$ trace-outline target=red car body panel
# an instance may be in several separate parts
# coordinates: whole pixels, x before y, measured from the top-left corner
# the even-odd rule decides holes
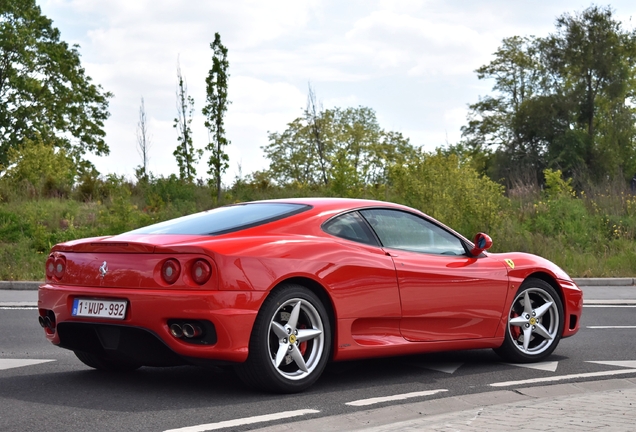
[[[39,291],[40,316],[52,310],[57,323],[103,323],[144,329],[155,335],[172,351],[182,357],[238,362],[246,361],[252,328],[262,303],[273,288],[286,281],[301,283],[321,292],[332,314],[334,333],[332,359],[337,360],[448,350],[497,347],[502,344],[508,312],[518,287],[526,278],[537,275],[553,285],[562,299],[566,317],[563,336],[571,336],[578,331],[582,305],[582,293],[571,279],[555,265],[539,257],[523,253],[493,254],[484,253],[478,257],[432,255],[367,245],[326,234],[320,226],[332,216],[356,209],[373,207],[399,209],[425,217],[422,213],[397,204],[360,200],[330,199],[290,199],[275,201],[311,205],[311,209],[282,219],[231,233],[213,236],[161,234],[130,234],[74,241],[54,246],[52,254],[66,259],[66,271],[60,280],[49,276]],[[115,322],[111,319],[72,317],[71,312],[74,298],[121,299],[127,300],[128,308],[125,320]],[[171,336],[168,321],[176,318],[212,321],[217,333],[217,342],[207,345],[194,345]],[[206,283],[199,285],[190,276],[193,263],[201,258],[210,264],[213,273]],[[161,277],[162,264],[169,258],[177,260],[182,271],[174,284],[167,284]],[[59,333],[45,328],[46,337],[54,344],[60,344]],[[100,275],[99,267],[107,261],[108,273]],[[472,243],[448,228],[444,227],[471,247]]]
[[[395,251],[395,260],[399,283],[402,305],[401,333],[407,340],[414,341],[466,340],[494,336],[500,320],[507,293],[508,281],[505,266],[500,261],[487,257],[478,258],[462,256],[435,256],[403,251]]]
[[[579,329],[579,323],[583,305],[583,294],[580,289],[565,272],[553,263],[541,257],[534,255],[522,253],[507,253],[503,254],[490,254],[498,259],[511,260],[514,264],[514,268],[510,268],[508,272],[511,286],[518,288],[524,280],[531,276],[542,278],[554,283],[558,287],[557,292],[560,296],[563,304],[565,320],[564,330],[562,336],[567,337],[571,336],[577,333]]]
[[[97,322],[105,324],[115,324],[147,329],[160,338],[172,350],[179,355],[196,358],[208,358],[225,361],[240,362],[247,358],[247,347],[252,327],[258,308],[267,293],[261,292],[219,292],[210,293],[185,290],[158,290],[118,289],[114,291],[101,288],[71,287],[49,284],[40,286],[39,307],[54,311],[58,325],[67,322]],[[180,318],[207,319],[215,324],[219,342],[212,346],[192,345],[170,336],[167,320],[176,316]],[[77,297],[84,298],[115,299],[128,299],[129,306],[125,320],[120,322],[104,319],[71,317],[73,299]],[[54,344],[60,344],[59,334],[46,331],[46,336]]]

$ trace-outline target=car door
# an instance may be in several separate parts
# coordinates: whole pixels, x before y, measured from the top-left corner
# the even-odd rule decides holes
[[[463,243],[457,236],[429,220],[416,214],[394,209],[367,209],[360,212],[374,230],[386,251],[393,259],[397,274],[402,312],[400,328],[403,337],[411,341],[444,341],[493,337],[501,318],[508,285],[507,271],[504,264],[484,254],[479,257],[469,256]]]

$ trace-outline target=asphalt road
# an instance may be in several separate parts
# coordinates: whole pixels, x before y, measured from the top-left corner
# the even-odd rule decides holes
[[[84,430],[99,431],[159,431],[208,424],[207,430],[227,426],[224,430],[248,430],[279,423],[353,412],[400,403],[399,400],[371,403],[373,398],[410,396],[409,400],[414,401],[485,392],[557,382],[573,382],[636,376],[636,287],[584,287],[586,299],[604,300],[585,305],[581,331],[574,337],[563,340],[548,361],[530,368],[504,364],[491,350],[481,350],[380,359],[331,364],[317,383],[307,392],[297,395],[277,395],[257,393],[243,386],[230,370],[189,367],[165,368],[144,368],[129,374],[110,374],[91,370],[77,360],[72,352],[57,348],[46,341],[37,321],[37,310],[18,305],[30,304],[35,292],[0,292],[0,431]],[[292,411],[293,418],[245,425],[243,419]]]

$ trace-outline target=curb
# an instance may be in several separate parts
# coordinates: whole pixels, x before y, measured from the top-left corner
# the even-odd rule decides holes
[[[632,286],[636,285],[636,278],[573,278],[573,280],[577,285],[582,286]]]
[[[534,407],[538,403],[562,400],[584,396],[592,396],[620,391],[627,391],[631,394],[636,391],[636,379],[614,379],[521,388],[463,395],[408,403],[399,403],[394,405],[373,409],[291,422],[263,427],[252,432],[292,432],[300,430],[307,432],[346,431],[372,432],[401,431],[418,431],[443,419],[442,425],[452,419],[469,427],[464,430],[477,430],[470,427],[470,423],[482,414],[484,410],[505,412],[505,408],[536,411]],[[606,421],[611,421],[611,415],[616,408],[608,405],[598,409],[607,411]],[[547,422],[557,423],[557,427],[565,425],[565,421],[559,422],[559,418],[546,418]],[[500,429],[502,425],[498,423],[491,429],[506,430],[511,428]],[[571,430],[591,430],[579,427]],[[451,428],[441,428],[436,430],[451,430]]]
[[[636,278],[573,278],[574,282],[579,286],[636,286]],[[43,281],[0,281],[0,290],[37,290],[39,286],[45,282]]]
[[[43,281],[0,281],[0,290],[36,290],[40,287],[38,286],[44,283]]]

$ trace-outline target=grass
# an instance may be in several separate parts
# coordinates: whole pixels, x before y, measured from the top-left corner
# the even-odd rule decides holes
[[[536,254],[556,263],[573,277],[636,277],[636,198],[616,185],[604,188],[600,186],[586,192],[574,192],[564,183],[544,192],[529,187],[521,191],[509,191],[492,205],[488,222],[484,222],[476,213],[456,211],[451,215],[453,228],[488,231],[494,241],[493,252],[519,251]],[[44,264],[49,250],[54,244],[78,238],[118,234],[138,227],[215,207],[214,192],[206,185],[185,184],[174,177],[153,179],[145,183],[132,184],[112,175],[99,183],[78,188],[68,196],[43,198],[13,190],[0,196],[0,280],[43,280]],[[328,190],[319,188],[293,187],[281,188],[266,184],[252,184],[238,181],[224,194],[223,203],[287,197],[334,195]],[[382,190],[380,194],[398,202],[407,202],[428,214],[429,206],[425,200],[420,201],[414,188],[410,198],[399,188]],[[471,239],[475,232],[461,232]],[[375,198],[366,191],[360,197]]]

